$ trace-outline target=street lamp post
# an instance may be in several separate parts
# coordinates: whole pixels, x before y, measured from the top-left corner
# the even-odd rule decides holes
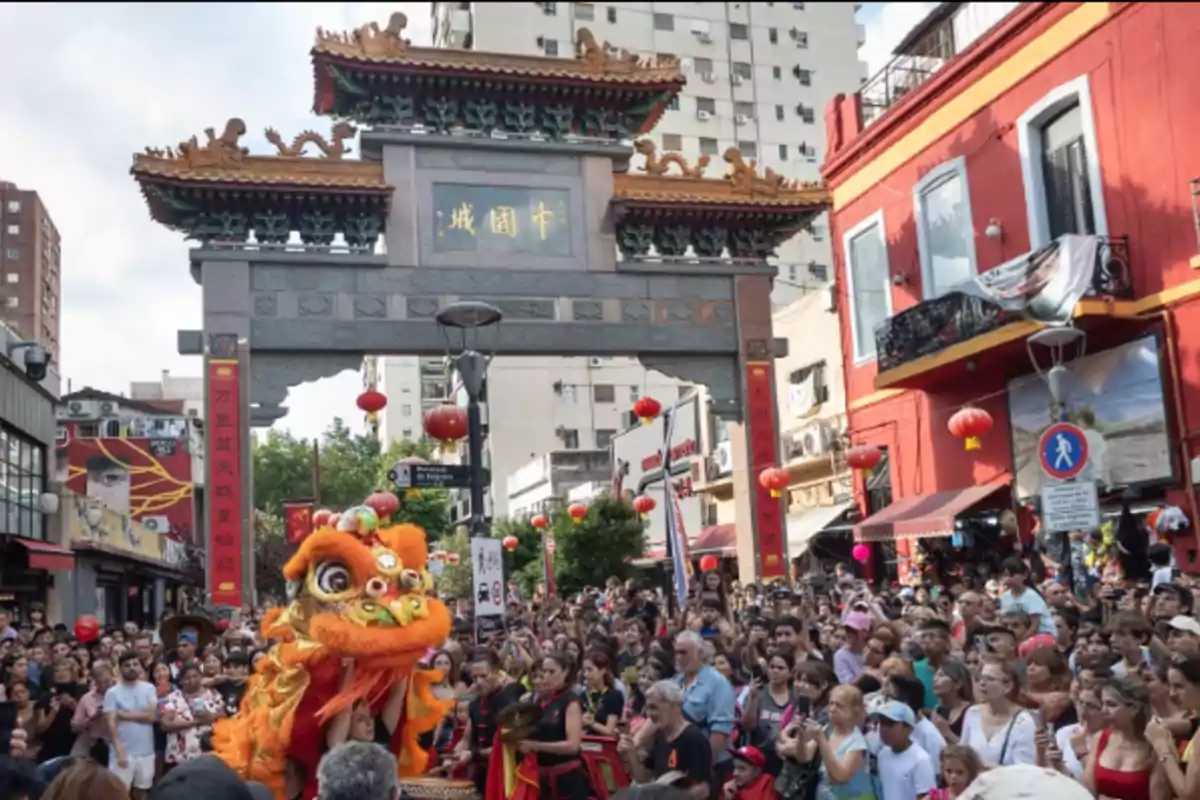
[[[460,377],[468,398],[468,456],[470,471],[470,497],[471,509],[469,532],[470,537],[487,537],[489,533],[484,515],[484,489],[486,478],[482,461],[483,441],[480,400],[492,354],[485,355],[479,351],[479,341],[482,330],[499,324],[503,316],[501,310],[487,303],[475,301],[464,301],[447,306],[437,314],[436,320],[447,339],[447,355]],[[452,331],[457,331],[459,340],[456,346],[452,338]]]

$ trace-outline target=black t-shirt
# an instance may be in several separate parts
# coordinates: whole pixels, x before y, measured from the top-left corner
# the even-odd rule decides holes
[[[658,606],[653,601],[648,601],[640,605],[631,605],[626,612],[626,618],[639,618],[643,620],[652,635],[656,634],[659,628],[659,620],[660,614]]]
[[[468,714],[471,725],[472,740],[470,744],[473,751],[476,752],[493,747],[496,730],[496,714],[509,705],[519,701],[524,693],[524,688],[520,683],[514,682],[503,687],[494,694],[486,696],[478,696],[471,701],[468,707]]]
[[[597,724],[607,725],[610,717],[616,716],[619,720],[623,713],[624,703],[622,695],[616,690],[611,687],[599,693],[589,692],[583,695],[581,699],[584,712],[592,714]]]
[[[668,772],[679,771],[685,775],[686,779],[680,781],[677,785],[687,788],[697,784],[713,785],[714,777],[711,745],[707,736],[694,724],[688,724],[674,740],[669,741],[661,731],[656,733],[645,766],[650,769],[655,780]]]
[[[61,704],[48,729],[41,736],[41,748],[39,752],[39,762],[44,762],[57,757],[69,755],[73,747],[76,735],[71,729],[71,724],[74,714],[74,709]],[[66,684],[59,686],[53,686],[43,696],[36,706],[41,711],[49,711],[55,696],[69,695],[78,701],[87,691],[87,687],[73,684]]]
[[[240,706],[240,703],[247,687],[247,681],[236,682],[232,681],[226,681],[218,684],[214,687],[222,699],[226,716],[233,716],[237,714]]]

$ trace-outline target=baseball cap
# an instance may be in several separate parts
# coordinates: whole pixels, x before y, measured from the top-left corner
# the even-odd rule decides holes
[[[1156,595],[1164,593],[1170,593],[1176,596],[1185,610],[1190,613],[1194,607],[1194,596],[1190,590],[1178,584],[1166,582],[1168,583],[1161,583],[1153,590],[1152,594]]]
[[[150,790],[147,800],[255,800],[255,795],[237,773],[216,756],[206,755],[185,762],[175,767]]]
[[[894,722],[902,723],[912,727],[916,727],[916,721],[915,716],[911,708],[907,705],[898,701],[890,700],[873,709],[873,713],[878,716],[883,717]]]
[[[1170,620],[1168,624],[1171,629],[1187,632],[1200,637],[1200,623],[1195,618],[1183,615],[1177,615]]]
[[[843,627],[852,629],[858,631],[871,631],[871,621],[869,616],[863,612],[853,611],[846,615],[842,623]]]
[[[747,745],[734,750],[732,754],[734,758],[745,761],[761,769],[766,767],[766,757],[759,749],[753,746]]]

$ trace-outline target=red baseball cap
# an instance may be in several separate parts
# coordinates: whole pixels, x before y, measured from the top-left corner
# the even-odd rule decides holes
[[[766,756],[756,747],[747,745],[737,749],[733,753],[733,757],[739,759],[743,760],[761,769],[766,767]]]

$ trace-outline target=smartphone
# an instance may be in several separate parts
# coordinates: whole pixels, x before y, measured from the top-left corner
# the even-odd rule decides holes
[[[0,755],[8,755],[9,751],[11,737],[13,730],[17,727],[18,719],[17,706],[15,702],[5,702],[0,704]]]
[[[805,718],[809,716],[811,712],[811,701],[809,697],[805,696],[797,696],[795,703],[796,710],[795,715],[798,718]]]
[[[1034,720],[1036,729],[1041,730],[1046,727],[1046,721],[1043,712],[1039,710],[1031,710],[1031,714]]]

